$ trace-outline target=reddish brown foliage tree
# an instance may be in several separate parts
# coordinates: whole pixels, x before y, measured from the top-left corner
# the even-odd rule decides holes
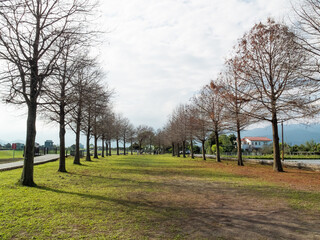
[[[269,19],[266,24],[261,23],[257,24],[240,40],[238,48],[238,56],[242,62],[242,66],[239,70],[243,79],[253,89],[248,96],[250,98],[251,106],[256,108],[254,112],[247,112],[252,116],[258,119],[271,122],[273,131],[274,166],[273,167],[275,171],[283,171],[282,165],[280,159],[280,155],[278,125],[279,120],[284,121],[305,116],[318,111],[312,103],[318,99],[315,95],[318,89],[317,84],[306,77],[306,73],[304,69],[308,68],[309,58],[308,52],[297,43],[298,40],[294,33],[290,31],[288,27]]]

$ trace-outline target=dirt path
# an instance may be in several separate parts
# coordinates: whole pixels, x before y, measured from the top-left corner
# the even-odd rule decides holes
[[[230,239],[310,239],[320,238],[320,227],[319,229],[320,220],[319,215],[310,216],[308,213],[299,212],[291,209],[283,202],[273,199],[273,200],[256,197],[243,191],[224,184],[217,184],[211,183],[201,186],[193,181],[190,185],[198,185],[198,187],[190,187],[188,191],[191,191],[196,196],[192,205],[197,207],[190,207],[190,216],[184,223],[186,232],[189,233],[190,239],[201,238],[216,238],[212,236]],[[185,199],[189,199],[184,189],[185,195]]]
[[[320,218],[319,213],[313,213],[308,211],[294,210],[283,200],[276,198],[265,198],[254,193],[227,183],[212,182],[190,177],[185,177],[178,179],[162,179],[163,190],[156,193],[150,193],[142,192],[131,195],[129,199],[135,201],[139,201],[144,204],[147,204],[155,208],[178,209],[184,214],[162,224],[164,233],[174,226],[183,229],[182,239],[186,239],[320,239]],[[154,239],[162,238],[151,234],[149,238]]]

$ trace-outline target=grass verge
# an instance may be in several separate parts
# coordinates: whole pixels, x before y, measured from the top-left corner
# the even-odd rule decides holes
[[[87,162],[82,161],[83,165],[73,165],[71,157],[67,159],[67,167],[68,173],[57,173],[58,162],[49,163],[35,167],[35,180],[38,186],[34,188],[23,187],[17,184],[22,169],[0,172],[0,239],[169,239],[180,239],[186,236],[181,223],[187,217],[194,206],[187,201],[198,198],[193,189],[213,183],[220,183],[224,188],[237,189],[237,193],[246,193],[247,197],[265,198],[274,200],[278,199],[287,203],[294,209],[320,211],[320,194],[318,190],[297,190],[278,182],[255,175],[245,174],[249,171],[268,172],[270,167],[254,165],[249,165],[239,171],[233,162],[216,163],[197,160],[173,158],[169,156],[114,156]],[[190,191],[186,192],[189,187]]]
[[[13,150],[0,150],[0,160],[3,159],[12,159],[13,157]],[[17,158],[21,158],[19,159],[23,158],[23,151],[21,150],[15,150],[14,157]]]

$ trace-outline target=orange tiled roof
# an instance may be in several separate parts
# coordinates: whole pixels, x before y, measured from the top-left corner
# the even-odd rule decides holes
[[[246,139],[250,140],[251,141],[272,141],[272,140],[266,137],[245,137],[241,140],[244,141]]]

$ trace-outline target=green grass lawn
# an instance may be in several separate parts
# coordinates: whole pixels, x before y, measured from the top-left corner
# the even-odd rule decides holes
[[[82,161],[83,165],[77,166],[72,164],[72,159],[68,157],[67,164],[68,173],[57,173],[58,162],[35,166],[35,181],[38,187],[32,188],[20,186],[17,182],[21,174],[21,169],[4,172],[0,172],[0,239],[151,239],[181,239],[185,237],[180,225],[175,223],[185,218],[190,213],[183,206],[173,205],[157,205],[149,200],[146,196],[160,199],[170,193],[170,196],[177,194],[172,190],[181,179],[195,179],[199,182],[205,184],[211,182],[225,182],[234,187],[243,189],[253,195],[261,195],[265,198],[280,198],[290,203],[293,208],[320,210],[320,192],[307,192],[287,189],[267,182],[224,172],[216,168],[203,167],[206,163],[200,160],[182,159],[173,158],[168,155],[164,156],[132,156],[113,156],[88,162]]]
[[[0,153],[0,164],[8,163],[22,160],[23,158],[23,151],[21,150],[15,150],[14,157],[13,159],[13,150],[1,150]]]
[[[13,157],[13,150],[0,150],[0,159],[12,159]],[[14,157],[17,158],[23,158],[23,151],[21,150],[15,150]]]

